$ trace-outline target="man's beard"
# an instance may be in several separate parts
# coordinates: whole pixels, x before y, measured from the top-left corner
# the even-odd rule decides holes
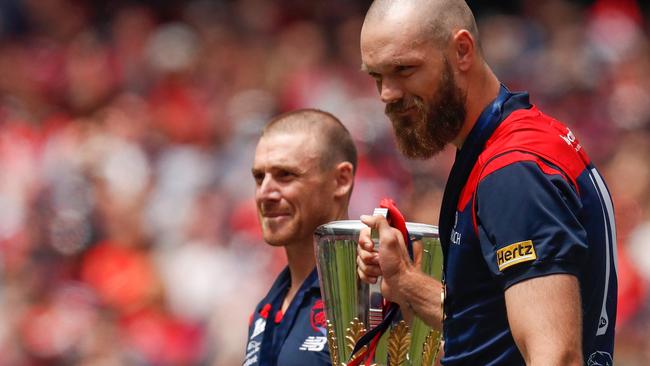
[[[445,146],[456,138],[461,129],[466,116],[466,112],[463,93],[455,83],[454,77],[448,60],[444,58],[444,66],[439,85],[431,103],[427,104],[421,98],[414,96],[407,100],[403,98],[386,106],[385,112],[393,124],[397,141],[398,147],[403,154],[409,158],[424,159],[430,158],[443,150]],[[401,115],[405,110],[415,107],[415,116]]]

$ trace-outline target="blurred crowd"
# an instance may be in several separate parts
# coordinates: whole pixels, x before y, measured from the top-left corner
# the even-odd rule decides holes
[[[372,80],[361,72],[357,37],[369,1],[238,0],[150,1],[0,0],[0,365],[241,365],[249,314],[284,264],[283,252],[262,243],[253,200],[254,183],[250,171],[255,144],[264,123],[278,113],[300,107],[317,107],[337,115],[351,131],[360,152],[360,164],[351,205],[351,219],[372,211],[382,197],[394,197],[408,220],[436,224],[442,191],[455,152],[450,149],[430,161],[407,161],[396,152],[391,132]],[[523,0],[496,2],[468,2],[476,9],[484,54],[500,79],[513,90],[529,90],[533,104],[570,125],[606,178],[614,198],[617,219],[619,296],[616,365],[650,365],[650,31],[647,6],[634,0],[548,1]]]

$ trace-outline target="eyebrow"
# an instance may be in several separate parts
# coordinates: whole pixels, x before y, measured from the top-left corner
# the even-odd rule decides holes
[[[371,71],[365,64],[362,64],[360,68],[360,71],[366,73],[372,77],[380,76],[381,75],[380,73],[375,71]]]
[[[268,170],[272,172],[278,170],[283,170],[291,173],[298,174],[303,174],[307,171],[304,167],[298,166],[289,165],[281,164],[277,164],[279,165],[274,165],[270,167],[268,167]],[[266,169],[253,168],[252,167],[251,172],[253,175],[258,174],[264,174],[266,173]]]

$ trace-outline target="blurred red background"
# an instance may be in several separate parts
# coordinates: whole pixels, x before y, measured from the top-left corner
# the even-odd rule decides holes
[[[410,162],[398,155],[372,80],[359,71],[358,34],[369,1],[299,1],[243,0],[147,1],[1,0],[0,5],[0,365],[241,365],[248,316],[284,263],[283,252],[269,248],[261,240],[252,198],[254,185],[250,172],[253,151],[261,126],[273,115],[296,107],[318,107],[335,114],[350,128],[360,151],[360,165],[352,201],[351,218],[370,212],[382,196],[394,197],[408,220],[436,224],[443,186],[453,158],[451,148],[429,162]],[[650,365],[650,99],[649,5],[631,0],[565,1],[523,1],[469,2],[477,14],[485,55],[500,79],[512,89],[530,91],[533,103],[570,125],[608,180],[616,206],[618,237],[619,312],[617,323],[616,365]]]

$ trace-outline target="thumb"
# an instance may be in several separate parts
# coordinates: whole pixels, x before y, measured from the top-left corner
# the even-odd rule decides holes
[[[368,226],[373,230],[377,230],[379,236],[380,248],[382,245],[386,245],[392,250],[394,250],[395,245],[399,245],[402,247],[404,246],[404,242],[401,233],[390,225],[385,217],[378,215],[371,216],[369,215],[361,215],[361,221]]]

